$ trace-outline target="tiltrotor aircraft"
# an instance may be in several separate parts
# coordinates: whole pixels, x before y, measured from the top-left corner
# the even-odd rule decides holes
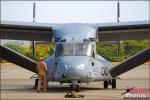
[[[88,24],[82,24],[76,23],[64,24],[28,23],[16,22],[2,21],[0,25],[0,39],[26,40],[33,41],[38,41],[53,42],[55,46],[54,48],[54,52],[53,56],[48,58],[46,61],[48,68],[48,81],[53,81],[63,83],[68,83],[70,87],[70,90],[79,91],[80,87],[80,83],[89,83],[95,81],[104,81],[104,88],[108,88],[108,84],[112,86],[112,88],[116,88],[116,77],[121,74],[128,71],[149,60],[150,48],[148,48],[141,52],[137,54],[118,65],[114,67],[112,67],[111,63],[96,53],[96,42],[107,41],[135,40],[150,39],[150,21],[122,22],[118,23]],[[0,45],[0,58],[4,59],[14,63],[28,70],[36,73],[36,64],[37,62],[18,53],[12,50],[7,47]]]

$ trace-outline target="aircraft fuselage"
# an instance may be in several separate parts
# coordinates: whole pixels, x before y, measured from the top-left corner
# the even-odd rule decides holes
[[[68,24],[64,25],[54,28],[55,46],[54,53],[53,57],[50,57],[46,62],[48,66],[49,74],[48,80],[53,81],[57,81],[63,83],[71,82],[71,83],[75,81],[78,82],[84,83],[88,83],[92,81],[102,81],[111,80],[112,78],[109,72],[109,71],[111,68],[111,63],[96,53],[96,43],[97,39],[96,34],[96,29],[93,27],[87,25],[79,24]]]

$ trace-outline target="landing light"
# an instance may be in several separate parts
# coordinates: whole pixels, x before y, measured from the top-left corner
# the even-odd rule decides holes
[[[84,64],[82,64],[77,67],[80,69],[84,69]]]
[[[70,66],[66,65],[64,65],[64,66],[66,70],[70,68]]]

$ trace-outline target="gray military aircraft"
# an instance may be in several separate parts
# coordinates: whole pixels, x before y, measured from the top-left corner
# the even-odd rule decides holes
[[[18,23],[13,22],[3,21],[0,25],[0,39],[26,40],[34,41],[38,41],[53,42],[55,45],[54,52],[53,56],[48,58],[46,62],[48,69],[48,81],[53,81],[63,83],[68,83],[71,91],[79,91],[80,87],[80,83],[87,83],[95,81],[104,81],[104,88],[108,88],[108,84],[112,86],[112,88],[116,88],[116,77],[119,75],[124,73],[149,60],[150,48],[148,48],[114,67],[112,67],[111,62],[108,61],[101,56],[96,53],[96,42],[107,41],[135,40],[150,39],[150,21],[122,22],[117,23],[87,24],[72,23],[68,24],[56,24],[34,23],[28,23],[16,22]],[[36,73],[36,64],[37,62],[18,53],[6,47],[1,45],[0,57],[4,59],[14,63],[28,70]]]

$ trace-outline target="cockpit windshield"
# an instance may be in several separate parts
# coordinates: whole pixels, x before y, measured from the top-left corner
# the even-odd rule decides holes
[[[55,55],[56,57],[61,56],[92,56],[92,44],[88,43],[58,43],[56,46]]]

